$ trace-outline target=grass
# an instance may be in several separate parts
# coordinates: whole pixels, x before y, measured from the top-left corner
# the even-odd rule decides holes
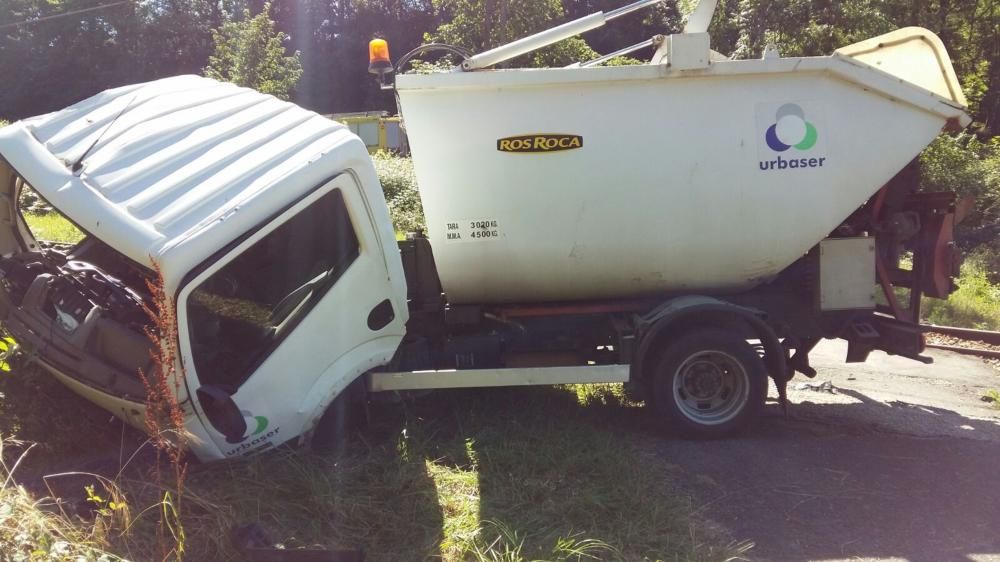
[[[925,320],[934,324],[993,330],[1000,330],[1000,285],[990,283],[985,268],[976,260],[970,260],[963,264],[960,277],[957,282],[958,288],[947,300],[933,299],[924,299],[922,306]]]
[[[639,438],[621,437],[636,412],[620,405],[613,408],[580,405],[574,392],[564,389],[442,392],[409,404],[384,407],[375,412],[376,426],[344,457],[333,459],[287,449],[249,462],[211,467],[188,477],[187,529],[199,529],[187,537],[191,559],[236,560],[221,529],[259,521],[289,546],[315,544],[364,548],[369,560],[582,560],[582,553],[600,551],[602,560],[712,560],[728,558],[730,551],[705,545],[713,542],[690,520],[691,505],[656,462],[641,450]]]
[[[50,499],[37,500],[23,488],[17,485],[10,479],[11,469],[4,464],[0,464],[0,476],[5,482],[0,491],[0,559],[12,561],[33,561],[37,560],[75,562],[95,561],[102,562],[116,561],[121,559],[101,548],[107,538],[101,534],[103,524],[90,524],[88,529],[78,525],[74,519],[63,512],[58,503]]]
[[[76,398],[49,377],[42,377],[33,369],[17,369],[0,371],[0,508],[0,560],[21,561],[81,562],[85,561],[112,562],[120,559],[109,552],[114,527],[121,527],[129,517],[127,510],[100,513],[106,506],[86,501],[86,490],[81,483],[75,496],[84,502],[86,518],[79,518],[72,493],[67,501],[52,499],[52,494],[39,492],[46,488],[39,475],[60,472],[65,466],[59,461],[70,456],[81,458],[90,455],[95,447],[110,447],[119,444],[118,433],[94,433],[95,428],[108,427],[106,414]],[[96,484],[91,498],[121,498],[113,483],[87,477],[87,483]],[[22,479],[35,485],[33,490],[22,485]],[[60,478],[52,478],[52,485],[58,488]],[[80,428],[88,428],[89,433],[80,435]]]
[[[691,516],[693,505],[666,465],[647,451],[654,438],[641,409],[624,401],[620,387],[611,386],[439,392],[401,403],[377,405],[371,412],[372,424],[343,456],[326,457],[295,449],[279,449],[248,461],[196,466],[187,479],[184,506],[187,560],[240,560],[229,541],[231,528],[258,522],[288,548],[314,545],[363,548],[370,561],[609,561],[728,560],[747,550],[707,531]],[[49,378],[15,366],[13,374],[1,374],[3,434],[32,437],[41,443],[29,451],[19,470],[22,479],[37,480],[37,475],[68,470],[98,450],[127,457],[143,439],[108,422],[108,415],[77,397]],[[154,529],[164,490],[151,483],[146,468],[114,478],[113,486],[131,515],[129,531],[118,511],[88,518],[51,512],[52,500],[39,504],[34,498],[49,495],[48,490],[11,488],[19,510],[30,509],[17,520],[38,522],[32,536],[67,542],[71,552],[112,552],[131,560],[152,560]],[[57,493],[87,502],[83,484],[68,483]],[[14,463],[28,448],[23,441],[2,452],[5,459]]]
[[[994,389],[990,389],[985,392],[983,397],[984,401],[988,401],[996,409],[1000,409],[1000,391]]]
[[[44,214],[34,213],[25,213],[25,219],[34,236],[38,240],[63,243],[74,244],[83,239],[84,234],[69,221],[58,213],[53,212]]]

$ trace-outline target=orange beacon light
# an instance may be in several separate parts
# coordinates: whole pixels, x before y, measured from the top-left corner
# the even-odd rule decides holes
[[[381,76],[387,73],[393,72],[393,67],[390,59],[388,42],[383,39],[377,38],[370,41],[369,46],[369,72]]]

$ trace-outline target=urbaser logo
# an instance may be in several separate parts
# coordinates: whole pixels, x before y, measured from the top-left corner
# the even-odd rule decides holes
[[[264,416],[256,416],[247,410],[241,410],[240,412],[244,418],[248,421],[247,426],[247,432],[251,432],[240,437],[231,437],[227,438],[227,442],[234,444],[241,443],[251,437],[256,436],[264,432],[267,428],[269,424],[268,418]]]
[[[503,138],[497,140],[497,151],[523,153],[536,153],[553,152],[577,149],[583,146],[583,136],[564,134],[536,134]]]
[[[827,141],[833,128],[827,127],[825,106],[822,102],[797,100],[793,101],[757,103],[756,117],[758,136],[758,166],[760,171],[794,174],[806,169],[811,173],[820,173],[829,167],[831,145]]]

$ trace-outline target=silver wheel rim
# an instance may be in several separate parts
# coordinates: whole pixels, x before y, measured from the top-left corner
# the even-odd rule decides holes
[[[736,417],[744,408],[748,400],[750,386],[746,370],[738,360],[725,352],[714,350],[704,350],[690,355],[678,368],[673,379],[673,398],[681,413],[693,422],[703,425],[717,425],[725,423]]]

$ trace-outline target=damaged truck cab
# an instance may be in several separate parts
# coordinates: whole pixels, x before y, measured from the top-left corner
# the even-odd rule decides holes
[[[3,185],[0,240],[0,321],[27,355],[78,393],[142,430],[146,395],[142,374],[153,374],[148,309],[154,308],[149,285],[161,278],[165,293],[175,299],[178,367],[183,367],[183,381],[175,381],[192,449],[202,460],[220,459],[265,449],[302,435],[314,427],[333,399],[360,375],[393,357],[408,318],[405,282],[384,197],[365,146],[347,128],[291,104],[243,88],[190,76],[109,91],[64,110],[0,129],[0,181]],[[44,245],[35,239],[17,205],[24,189],[31,189],[77,226],[86,236],[74,246]]]

